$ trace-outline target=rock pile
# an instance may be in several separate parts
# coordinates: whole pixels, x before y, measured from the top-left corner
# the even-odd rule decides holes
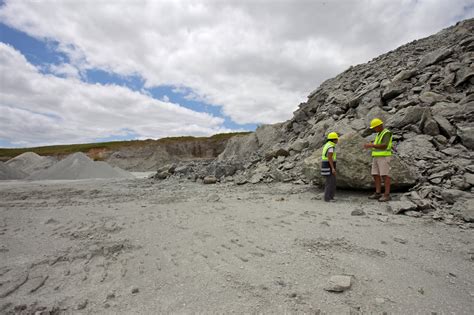
[[[7,180],[22,179],[28,176],[29,175],[8,165],[0,161],[0,180]]]
[[[37,154],[33,152],[26,152],[19,155],[7,161],[6,164],[29,175],[33,174],[35,172],[46,169],[53,165],[57,160],[53,157],[44,157]]]
[[[79,152],[71,155],[45,170],[37,172],[26,178],[32,180],[48,180],[59,179],[72,180],[79,179],[102,178],[134,178],[133,175],[123,170],[118,170],[104,162],[95,162],[88,157],[83,153]]]
[[[368,188],[372,185],[369,173],[370,153],[361,149],[362,143],[373,141],[374,136],[367,127],[371,119],[377,117],[383,119],[386,125],[393,133],[395,153],[394,171],[395,177],[394,188],[412,187],[412,191],[404,196],[402,200],[411,203],[410,210],[429,212],[438,209],[437,215],[447,217],[445,210],[466,220],[471,216],[460,212],[467,196],[471,199],[474,182],[473,150],[474,139],[474,18],[459,23],[432,36],[406,44],[367,63],[351,67],[334,78],[327,80],[308,96],[307,102],[301,103],[291,119],[283,123],[259,127],[255,133],[232,138],[217,159],[196,173],[204,173],[199,176],[212,175],[222,181],[232,180],[238,183],[252,183],[278,181],[300,183],[319,182],[319,155],[327,133],[334,130],[343,136],[338,146],[338,186],[346,188]]]

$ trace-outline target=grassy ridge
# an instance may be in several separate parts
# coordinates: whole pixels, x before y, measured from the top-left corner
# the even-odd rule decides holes
[[[239,132],[237,133],[227,133],[217,134],[210,137],[195,137],[191,136],[173,137],[162,138],[157,140],[148,139],[146,140],[138,140],[120,141],[96,143],[81,144],[61,145],[26,148],[0,148],[0,159],[5,160],[8,158],[12,158],[26,152],[34,152],[40,155],[65,155],[77,152],[87,152],[92,149],[102,149],[117,150],[120,148],[138,146],[168,144],[192,141],[217,141],[226,140],[234,136],[249,134],[249,132]]]

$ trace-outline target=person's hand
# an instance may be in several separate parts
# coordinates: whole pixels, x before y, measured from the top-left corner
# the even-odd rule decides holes
[[[332,174],[335,175],[336,175],[336,170],[334,169],[332,169]]]
[[[374,147],[373,146],[373,144],[369,143],[365,144],[364,143],[364,148],[367,149]]]

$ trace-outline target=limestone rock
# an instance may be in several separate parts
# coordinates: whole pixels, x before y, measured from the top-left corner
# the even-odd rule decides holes
[[[205,178],[204,176],[203,183],[206,184],[215,184],[217,182],[217,178],[214,176],[206,176]]]
[[[438,124],[434,119],[427,119],[423,126],[423,133],[426,134],[433,136],[439,135],[440,132]]]
[[[459,137],[460,137],[463,144],[465,146],[471,150],[474,150],[474,123],[467,123],[463,124],[459,124],[457,125],[458,131],[457,133]]]
[[[171,174],[165,171],[161,171],[163,172],[157,172],[153,177],[154,179],[163,180],[169,177]]]
[[[268,161],[272,160],[272,159],[277,157],[282,156],[286,157],[289,156],[289,152],[285,149],[283,148],[279,148],[274,150],[273,150],[269,152],[265,155],[265,160]]]
[[[456,74],[456,81],[455,86],[459,86],[473,77],[474,77],[474,66],[470,66],[472,67],[463,67],[458,70]]]
[[[363,145],[368,142],[357,133],[351,133],[340,137],[336,150],[337,154],[337,170],[336,183],[338,188],[365,189],[369,189],[373,187],[373,178],[370,173],[372,159],[369,151],[363,149]],[[392,184],[393,188],[409,187],[413,186],[416,181],[417,175],[410,170],[405,163],[394,155],[391,162]],[[322,147],[304,161],[303,166],[303,172],[307,179],[312,180],[318,184],[323,184],[324,178],[320,175],[321,159],[321,153]]]
[[[397,151],[399,156],[405,159],[413,161],[413,159],[418,159],[425,158],[428,156],[432,156],[436,150],[431,141],[432,137],[425,135],[418,135],[401,142],[397,147]]]
[[[290,145],[290,150],[297,151],[295,152],[300,152],[307,147],[308,147],[309,143],[307,140],[298,139]]]
[[[441,195],[444,200],[450,204],[453,204],[458,201],[466,199],[470,194],[465,192],[461,190],[453,189],[446,189],[442,190]]]
[[[386,87],[386,88],[382,93],[381,98],[382,96],[382,100],[387,101],[394,98],[399,95],[403,93],[405,90],[405,88],[404,87],[399,85],[394,84]]]
[[[351,276],[341,275],[335,275],[330,278],[327,284],[324,288],[324,290],[332,292],[342,292],[348,290],[351,286]]]
[[[417,69],[412,69],[410,70],[403,70],[398,73],[393,79],[392,81],[395,82],[397,82],[409,79],[415,75],[417,73]]]
[[[409,107],[398,111],[397,115],[392,117],[387,123],[387,127],[394,128],[401,128],[409,124],[419,123],[421,119],[426,110],[424,108],[417,106]]]
[[[408,211],[417,209],[417,205],[410,201],[392,201],[388,202],[387,207],[388,212],[390,212],[394,214],[399,214]]]
[[[437,102],[443,101],[445,98],[444,96],[437,93],[428,91],[429,92],[425,92],[420,95],[420,101],[429,105],[431,105]]]
[[[441,116],[434,116],[433,118],[436,123],[437,123],[442,134],[447,135],[445,136],[450,137],[454,135],[456,131],[455,129],[445,117]]]
[[[470,199],[457,200],[453,206],[453,211],[463,219],[464,221],[469,222],[474,222],[474,199],[472,198],[468,198]]]
[[[418,64],[418,68],[421,70],[426,67],[433,64],[437,63],[442,60],[446,58],[453,53],[453,49],[444,48],[444,47],[429,53],[424,56],[423,57]]]

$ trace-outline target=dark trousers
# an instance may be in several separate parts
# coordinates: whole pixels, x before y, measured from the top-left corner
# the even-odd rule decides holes
[[[336,176],[332,174],[331,175],[325,176],[325,183],[324,200],[327,201],[328,201],[335,198],[334,197],[336,189]]]

